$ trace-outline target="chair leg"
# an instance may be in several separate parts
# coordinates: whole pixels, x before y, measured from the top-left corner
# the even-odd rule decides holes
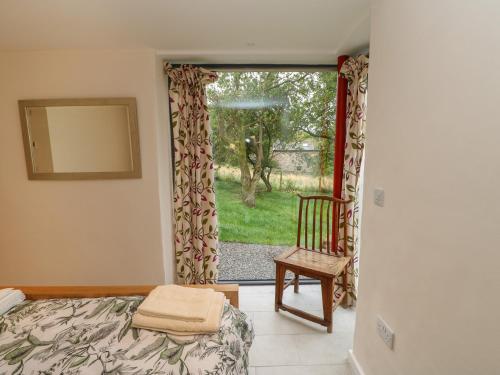
[[[322,279],[321,282],[322,295],[323,311],[324,319],[327,324],[327,332],[332,334],[333,322],[332,324],[333,310],[333,292],[334,278],[329,278],[327,279]]]
[[[299,275],[297,274],[295,274],[294,279],[294,293],[299,293]]]
[[[279,308],[282,304],[283,293],[284,289],[284,283],[286,270],[284,266],[279,264],[276,264],[276,276],[275,297],[275,311],[278,312]]]

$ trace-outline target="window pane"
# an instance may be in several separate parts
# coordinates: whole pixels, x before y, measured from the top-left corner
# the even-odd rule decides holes
[[[298,202],[297,194],[332,194],[335,105],[337,76],[336,72],[280,72],[276,71],[260,72],[219,72],[219,79],[207,89],[211,119],[216,169],[216,193],[222,254],[221,279],[274,278],[272,257],[296,242]],[[244,272],[249,268],[244,257],[255,260],[253,276]],[[242,254],[242,259],[229,259],[224,255],[229,251]],[[230,266],[232,275],[225,277],[225,260],[234,263]],[[233,275],[241,264],[241,275]]]

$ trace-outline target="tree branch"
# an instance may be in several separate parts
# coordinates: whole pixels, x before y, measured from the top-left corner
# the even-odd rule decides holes
[[[265,91],[269,91],[273,89],[277,88],[284,85],[284,84],[289,83],[293,84],[301,81],[305,79],[308,75],[306,72],[305,74],[298,78],[293,80],[289,79],[287,79],[276,84],[266,89]]]

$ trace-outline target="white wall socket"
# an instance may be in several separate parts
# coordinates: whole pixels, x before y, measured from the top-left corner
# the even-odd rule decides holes
[[[384,207],[385,199],[385,191],[381,188],[375,188],[374,191],[374,201],[375,205],[382,207]]]
[[[377,330],[379,335],[387,346],[392,350],[394,345],[394,333],[392,330],[383,319],[379,316],[377,318]]]

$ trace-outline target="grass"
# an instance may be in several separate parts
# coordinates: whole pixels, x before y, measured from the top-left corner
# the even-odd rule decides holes
[[[219,232],[219,240],[226,242],[234,242],[277,245],[293,245],[296,241],[298,202],[297,194],[277,191],[269,192],[257,192],[256,207],[251,209],[243,204],[240,197],[241,188],[239,183],[218,179],[216,183],[216,195],[218,210]]]

